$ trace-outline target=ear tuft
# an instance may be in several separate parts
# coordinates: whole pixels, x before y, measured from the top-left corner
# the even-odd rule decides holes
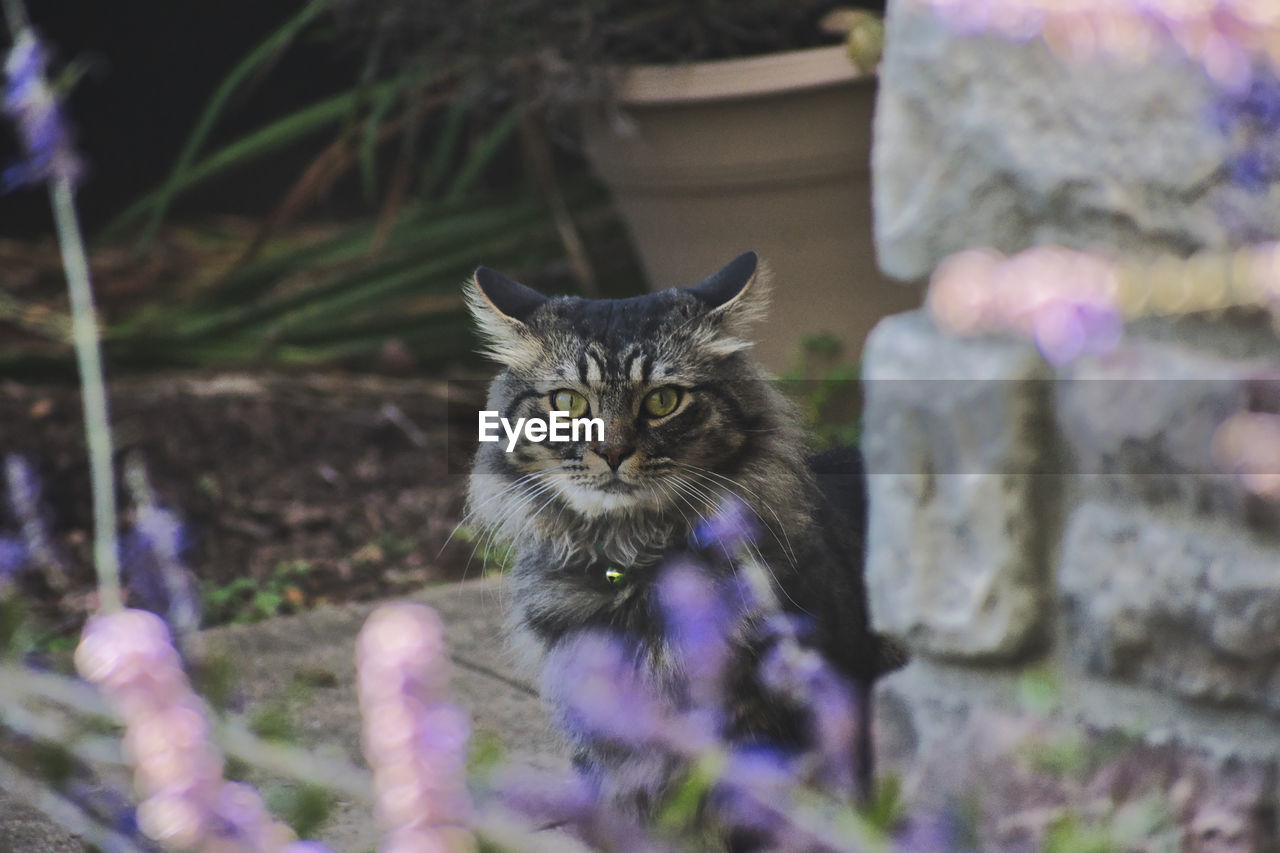
[[[537,307],[548,301],[547,297],[489,268],[480,267],[464,288],[466,303],[477,325],[479,334],[485,345],[483,353],[494,360],[514,368],[528,367],[536,362],[541,351],[538,341],[525,322]]]
[[[717,309],[729,303],[750,287],[756,275],[759,263],[758,255],[752,250],[739,255],[718,271],[688,290],[704,302],[709,309]]]
[[[735,258],[719,271],[688,290],[708,307],[704,326],[711,337],[707,343],[713,352],[725,355],[747,348],[751,345],[749,337],[751,326],[764,318],[770,298],[770,273],[767,263],[760,261],[755,252],[746,252]]]
[[[508,318],[522,322],[538,307],[547,301],[547,297],[489,268],[481,266],[474,273],[474,282],[482,295],[496,311]]]

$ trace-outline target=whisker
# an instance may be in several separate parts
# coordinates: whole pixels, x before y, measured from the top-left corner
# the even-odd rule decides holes
[[[484,507],[520,486],[524,483],[548,473],[544,471],[536,471],[522,476],[493,495],[485,499],[477,505],[469,509],[453,528],[437,555],[438,558],[458,531],[464,525]]]
[[[774,530],[761,515],[755,505],[745,500],[735,492],[729,492],[747,505],[773,537],[793,567],[798,568],[798,559],[788,537],[785,527],[776,512],[758,493],[736,480],[714,471],[687,463],[675,463],[696,474],[715,477],[748,494],[765,507],[777,524],[778,529]]]

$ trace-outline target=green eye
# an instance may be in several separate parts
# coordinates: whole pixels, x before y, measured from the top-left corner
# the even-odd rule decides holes
[[[566,412],[573,418],[579,418],[585,416],[588,410],[587,400],[579,393],[565,389],[553,391],[549,398],[553,409]]]
[[[662,417],[674,411],[680,402],[680,390],[672,386],[667,386],[652,391],[644,398],[643,407],[646,413],[653,417]]]

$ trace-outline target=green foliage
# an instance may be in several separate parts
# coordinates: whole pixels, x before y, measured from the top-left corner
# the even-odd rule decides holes
[[[202,244],[188,280],[156,289],[145,304],[114,313],[103,327],[103,349],[116,369],[225,368],[273,365],[376,365],[390,343],[420,366],[436,366],[469,357],[475,345],[460,297],[460,285],[481,262],[566,291],[576,286],[566,271],[547,282],[546,270],[580,268],[566,263],[566,234],[580,229],[583,244],[606,247],[625,238],[603,192],[578,166],[565,181],[543,167],[535,177],[511,167],[535,125],[524,122],[528,105],[517,98],[499,98],[480,110],[467,95],[471,86],[448,51],[396,52],[394,63],[385,47],[403,33],[383,33],[371,43],[363,74],[347,86],[212,148],[209,141],[232,104],[247,97],[301,36],[317,34],[317,23],[335,6],[328,0],[311,0],[236,63],[210,97],[169,174],[160,186],[123,210],[98,234],[98,244],[136,238],[140,249],[153,243],[174,203],[192,190],[289,147],[315,159],[299,161],[297,181],[252,233],[178,232],[187,245]],[[357,171],[376,212],[358,215],[318,236],[289,227],[351,170]],[[60,345],[32,344],[0,354],[0,375],[71,375],[72,364]],[[337,50],[349,50],[353,40],[339,29],[326,32]],[[490,34],[512,22],[489,18]],[[392,168],[379,168],[379,157],[393,156]]]
[[[1019,699],[1024,709],[1030,713],[1043,716],[1050,714],[1060,707],[1062,690],[1059,671],[1046,665],[1026,670],[1019,679],[1017,686]]]
[[[724,770],[724,756],[718,752],[710,751],[699,757],[697,761],[690,765],[684,776],[675,784],[660,807],[656,821],[658,827],[671,837],[687,835],[690,827],[696,826],[698,817],[711,790]]]
[[[269,787],[265,793],[266,804],[273,813],[280,817],[302,838],[313,837],[328,817],[336,800],[334,795],[319,785],[305,784],[282,784]]]
[[[78,643],[78,634],[68,632],[68,626],[64,624],[54,624],[31,608],[28,601],[13,587],[6,590],[0,587],[0,659],[17,659],[29,653],[34,653],[53,656],[52,667],[60,670],[70,668],[67,659]]]
[[[256,622],[274,616],[294,612],[297,606],[294,602],[300,597],[299,586],[311,572],[312,565],[304,560],[278,562],[269,576],[260,583],[251,578],[237,577],[222,585],[206,583],[203,591],[204,611],[208,622],[212,624],[232,623],[236,624]]]
[[[1084,736],[1079,732],[1073,731],[1058,737],[1034,741],[1025,747],[1024,754],[1027,762],[1035,772],[1059,778],[1070,777],[1082,773],[1089,764],[1089,759]]]
[[[834,335],[823,333],[801,339],[798,357],[793,367],[781,375],[779,382],[780,388],[799,404],[806,421],[813,446],[817,449],[838,445],[856,445],[861,437],[861,402],[860,365],[844,360],[843,343]]]
[[[454,530],[453,537],[463,542],[474,543],[473,557],[478,556],[485,574],[502,572],[510,565],[512,553],[513,543],[501,542],[468,525],[460,524]]]
[[[189,666],[189,673],[193,686],[209,703],[216,710],[224,712],[228,710],[235,695],[237,676],[237,666],[229,654],[219,652],[204,655]]]
[[[77,767],[76,759],[67,748],[60,744],[47,741],[40,741],[30,744],[32,766],[38,768],[44,779],[55,788],[61,788],[72,776]]]
[[[1049,826],[1043,847],[1044,853],[1122,853],[1136,849],[1164,853],[1176,853],[1182,848],[1179,831],[1167,804],[1161,796],[1153,794],[1123,804],[1098,817],[1089,818],[1073,811],[1066,811]]]
[[[11,591],[0,591],[0,658],[11,658],[16,657],[26,650],[24,633],[27,625],[28,608],[23,598]]]
[[[215,91],[200,116],[179,157],[178,162],[169,178],[160,189],[144,234],[144,239],[148,240],[154,236],[168,206],[187,177],[187,172],[218,118],[232,99],[250,79],[276,58],[298,34],[328,7],[328,0],[311,0],[279,28],[251,50],[249,54],[231,70]]]
[[[296,739],[297,731],[290,714],[287,701],[280,700],[265,704],[252,715],[249,722],[249,728],[255,734],[267,740],[291,742]]]
[[[858,810],[862,816],[871,827],[886,835],[890,834],[906,816],[906,804],[903,798],[901,778],[895,773],[883,773],[878,780],[870,802]]]

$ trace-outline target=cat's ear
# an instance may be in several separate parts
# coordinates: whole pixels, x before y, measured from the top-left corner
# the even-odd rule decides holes
[[[485,354],[497,361],[512,367],[524,367],[533,364],[539,356],[540,348],[527,323],[529,316],[549,298],[487,267],[479,267],[464,289],[467,304],[486,346]]]
[[[721,269],[688,290],[708,307],[707,318],[721,336],[720,345],[730,351],[745,348],[750,345],[747,336],[752,325],[764,318],[770,298],[769,271],[767,265],[761,262],[755,252],[749,251],[738,256]]]

